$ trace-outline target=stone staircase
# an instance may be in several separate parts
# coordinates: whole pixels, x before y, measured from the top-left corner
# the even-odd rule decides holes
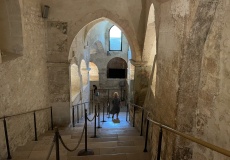
[[[117,159],[122,160],[151,160],[150,152],[145,153],[143,152],[144,148],[144,137],[139,135],[141,134],[126,121],[125,112],[121,112],[119,116],[120,123],[113,122],[111,118],[105,118],[106,122],[100,124],[102,128],[98,129],[97,127],[97,134],[100,138],[89,138],[94,135],[94,122],[88,122],[88,149],[94,150],[94,155],[84,156],[77,156],[79,151],[85,149],[84,139],[84,135],[78,149],[72,152],[67,151],[62,145],[59,141],[60,151],[60,159],[63,160],[113,160]],[[45,160],[47,156],[51,146],[54,135],[54,131],[48,131],[48,132],[40,136],[38,141],[29,142],[24,146],[18,147],[16,151],[12,154],[13,160]],[[83,119],[82,122],[76,124],[74,128],[63,128],[59,129],[61,137],[68,148],[73,149],[77,144],[80,138],[82,132],[83,126]],[[55,146],[54,146],[49,159],[51,160],[55,160],[56,158]]]

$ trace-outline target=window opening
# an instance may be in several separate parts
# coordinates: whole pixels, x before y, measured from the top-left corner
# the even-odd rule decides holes
[[[122,49],[122,33],[120,29],[116,26],[115,26],[111,27],[111,28],[109,32],[109,50],[112,51],[121,51]]]

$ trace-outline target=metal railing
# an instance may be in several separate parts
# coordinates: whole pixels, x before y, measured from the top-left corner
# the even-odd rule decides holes
[[[85,117],[84,122],[85,120],[83,130],[80,137],[78,142],[76,146],[72,149],[71,149],[68,147],[67,146],[63,140],[59,132],[58,128],[55,128],[55,136],[54,134],[56,153],[56,160],[60,160],[59,139],[63,146],[67,151],[72,152],[78,149],[79,146],[83,137],[84,132],[85,134],[85,140],[84,145],[85,143],[85,149],[81,150],[78,152],[78,156],[92,155],[94,154],[93,150],[89,149],[88,150],[87,130],[87,121],[91,121],[95,120],[94,131],[94,136],[90,137],[93,138],[98,138],[98,136],[96,134],[96,117],[98,117],[100,113],[99,114],[99,109],[98,112],[95,105],[95,113],[92,119],[89,119],[87,111],[85,108],[84,119]]]
[[[11,153],[10,150],[9,139],[8,135],[7,122],[6,120],[9,118],[23,115],[33,113],[34,125],[34,138],[36,142],[38,140],[37,133],[36,115],[36,111],[37,112],[44,110],[50,109],[51,123],[51,128],[53,131],[53,121],[52,106],[50,107],[44,108],[30,111],[22,113],[10,115],[5,116],[1,117],[0,118],[1,119],[3,119],[3,123],[4,127],[5,138],[7,150],[7,159],[12,159]]]
[[[72,108],[72,126],[75,127],[75,107],[77,107],[77,123],[79,123],[80,116],[79,113],[79,106],[82,106],[82,104],[85,110],[86,106],[84,105],[89,104],[91,103],[89,102],[82,102],[84,103],[80,103],[76,105],[73,105]],[[90,105],[89,106],[90,108]]]
[[[144,152],[148,152],[147,151],[148,135],[149,125],[150,122],[155,125],[159,126],[160,127],[159,134],[158,143],[157,160],[160,160],[161,152],[161,147],[163,136],[162,138],[163,132],[163,130],[166,130],[172,133],[180,136],[191,141],[203,146],[219,153],[226,156],[230,157],[230,151],[215,145],[207,142],[203,140],[199,139],[195,137],[178,131],[166,125],[160,123],[151,119],[150,119],[149,115],[151,114],[148,110],[140,106],[130,103],[126,107],[129,108],[129,105],[133,107],[133,127],[135,127],[136,108],[140,108],[142,111],[141,131],[141,135],[142,135],[143,125],[144,116],[144,112],[146,112],[147,115],[146,120],[147,120],[146,127],[145,143]],[[130,114],[129,112],[129,116],[130,118]],[[127,115],[128,117],[128,114]],[[127,117],[126,118],[127,120]]]
[[[108,103],[110,100],[110,95],[112,92],[110,91],[118,91],[120,96],[121,100],[125,100],[126,98],[126,92],[127,92],[125,88],[126,87],[122,87],[120,88],[98,88],[97,91],[99,91],[100,95],[99,93],[100,98],[102,95],[100,91],[105,91],[104,95],[103,96],[103,97],[108,97],[107,98]],[[94,94],[94,90],[90,90],[91,92],[90,91],[91,95],[91,99],[94,100],[95,97],[93,96]],[[107,92],[107,96],[106,96],[106,92]]]

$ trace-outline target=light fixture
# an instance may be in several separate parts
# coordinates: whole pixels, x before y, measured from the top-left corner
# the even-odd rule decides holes
[[[42,18],[48,18],[49,8],[51,8],[47,5],[44,5],[42,8]]]

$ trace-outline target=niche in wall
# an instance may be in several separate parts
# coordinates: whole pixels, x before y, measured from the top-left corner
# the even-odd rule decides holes
[[[22,55],[23,51],[23,40],[22,29],[21,10],[19,0],[1,0],[0,3],[0,30],[0,63],[12,60]]]
[[[112,59],[111,59],[108,64],[107,67],[107,78],[118,78],[123,79],[127,78],[127,64],[125,60],[121,58],[117,57]]]

